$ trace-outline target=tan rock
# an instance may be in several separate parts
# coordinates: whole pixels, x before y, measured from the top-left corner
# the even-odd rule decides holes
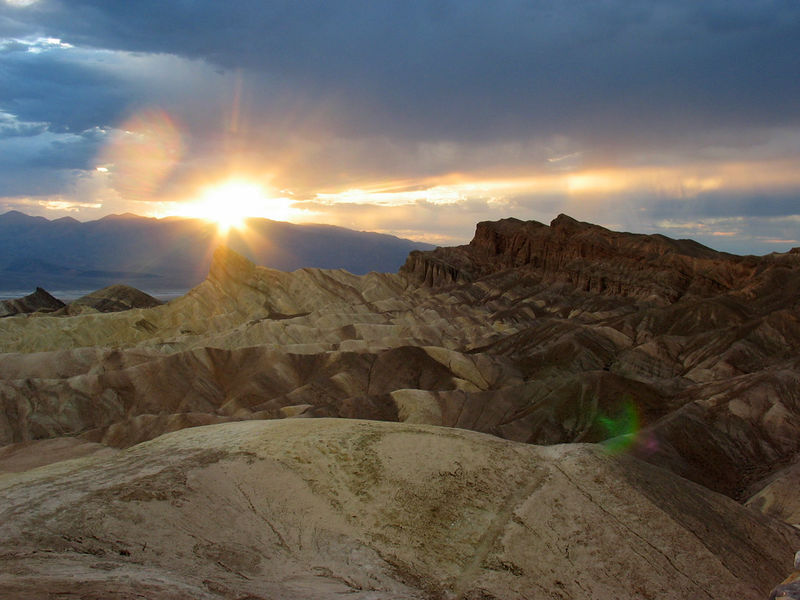
[[[350,420],[286,420],[229,424],[182,430],[107,458],[84,458],[0,478],[0,585],[8,599],[36,597],[58,589],[78,590],[86,596],[116,595],[144,582],[139,592],[156,599],[188,595],[201,598],[243,597],[324,598],[346,593],[353,598],[493,598],[565,596],[631,600],[644,594],[663,599],[714,596],[762,599],[784,570],[782,545],[800,545],[800,532],[760,518],[732,501],[635,459],[609,456],[595,446],[535,447],[461,430]]]

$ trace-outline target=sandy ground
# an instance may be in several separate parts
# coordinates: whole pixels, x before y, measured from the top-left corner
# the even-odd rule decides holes
[[[44,440],[38,440],[7,445],[0,447],[0,475],[7,473],[20,473],[38,467],[65,460],[95,455],[107,457],[111,456],[118,451],[98,443],[87,442],[76,438],[63,437]]]

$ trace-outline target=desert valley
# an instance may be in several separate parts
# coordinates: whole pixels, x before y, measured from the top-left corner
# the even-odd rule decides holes
[[[791,0],[657,1],[292,0],[220,1],[0,0],[0,600],[711,600],[800,600],[800,71],[800,3]]]
[[[185,295],[165,304],[120,285],[64,307],[44,291],[0,306],[0,404],[0,586],[4,598],[303,599],[327,598],[602,599],[765,598],[791,572],[800,533],[800,249],[757,257],[725,254],[688,240],[613,231],[560,214],[550,225],[513,219],[479,223],[469,245],[412,252],[396,274],[308,268],[287,272],[257,266],[226,246],[216,249],[207,278]]]

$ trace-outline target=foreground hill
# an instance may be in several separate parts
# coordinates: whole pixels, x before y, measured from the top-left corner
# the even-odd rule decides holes
[[[751,518],[782,532],[763,581],[749,574],[753,589],[765,595],[790,567],[797,543],[792,529],[783,529],[757,510],[795,525],[797,512],[794,485],[800,438],[800,252],[746,258],[717,252],[690,241],[614,232],[561,215],[549,225],[512,220],[480,224],[470,245],[412,253],[398,273],[357,276],[341,270],[303,269],[290,273],[259,267],[227,248],[217,249],[206,280],[183,297],[159,307],[61,318],[14,316],[0,320],[0,443],[16,464],[45,464],[46,442],[69,436],[76,456],[106,447],[130,448],[167,432],[216,423],[220,437],[237,430],[234,421],[318,417],[365,419],[472,429],[511,441],[539,445],[602,443],[634,469],[668,470],[678,512],[693,514],[695,501],[682,499],[696,489],[678,476],[701,484],[705,498],[727,496],[738,510],[703,523],[716,532]],[[352,461],[366,460],[360,449],[347,454]],[[672,553],[697,554],[680,543]],[[455,590],[446,578],[435,585]],[[556,578],[564,584],[563,563]],[[595,533],[580,538],[586,545]]]
[[[15,211],[0,215],[0,286],[6,290],[31,288],[39,286],[49,289],[94,289],[114,284],[124,283],[144,289],[186,289],[202,281],[208,270],[212,251],[221,241],[215,225],[199,219],[179,218],[153,219],[129,214],[108,216],[85,224],[69,217],[51,221],[41,217],[31,217]],[[401,265],[410,251],[432,247],[392,236],[321,225],[299,225],[256,218],[248,220],[246,232],[233,231],[224,241],[232,248],[261,264],[284,270],[292,270],[302,267],[341,268],[360,275],[369,271],[394,272]]]
[[[248,422],[179,431],[108,458],[83,458],[0,479],[0,582],[6,598],[47,597],[62,590],[85,597],[320,599],[346,594],[348,598],[509,598],[680,599],[700,597],[759,599],[784,576],[782,548],[800,545],[800,531],[770,521],[725,498],[633,458],[610,456],[594,445],[572,445],[541,448],[460,430],[375,422],[321,419]]]

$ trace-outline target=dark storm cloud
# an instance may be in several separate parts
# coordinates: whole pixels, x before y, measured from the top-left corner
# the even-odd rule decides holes
[[[28,196],[45,196],[56,195],[63,192],[71,187],[75,179],[75,173],[65,170],[24,167],[10,171],[0,168],[0,187],[3,191],[2,197],[10,198]],[[26,213],[26,208],[21,206],[17,208],[9,205],[9,209],[16,208]]]
[[[96,65],[87,65],[75,61],[68,51],[50,49],[39,52],[16,52],[0,55],[0,109],[15,115],[22,121],[47,122],[52,131],[82,131],[98,126],[115,124],[130,102],[140,96],[139,92],[111,74],[97,70]]]
[[[740,243],[747,223],[758,224],[763,239],[787,216],[775,238],[794,238],[800,143],[800,4],[795,0],[562,1],[380,0],[194,0],[115,2],[104,0],[39,0],[23,7],[0,2],[0,196],[38,194],[85,202],[107,198],[109,212],[122,210],[116,204],[130,200],[94,167],[109,164],[105,131],[132,129],[148,115],[164,115],[174,128],[182,153],[162,188],[145,200],[190,200],[197,185],[240,173],[309,201],[353,189],[415,189],[477,182],[475,189],[462,188],[453,204],[370,205],[371,200],[318,204],[321,216],[339,224],[468,239],[475,221],[513,215],[547,222],[559,212],[629,230],[654,231],[658,221],[670,232]],[[479,189],[481,182],[516,180],[531,182],[517,186]],[[739,222],[736,238],[716,222]]]
[[[141,52],[159,52],[204,59],[223,68],[244,67],[272,78],[273,85],[292,88],[296,93],[346,99],[334,118],[341,131],[469,141],[562,133],[612,148],[636,144],[652,134],[675,140],[699,129],[796,124],[800,118],[796,99],[800,91],[800,4],[792,1],[643,3],[623,0],[604,2],[474,2],[470,0],[385,2],[206,1],[187,3],[150,0],[114,3],[99,0],[41,1],[24,9],[4,8],[18,22],[25,20],[31,32],[57,37],[74,44]]]
[[[94,159],[105,143],[108,135],[107,131],[96,127],[77,133],[51,131],[47,123],[24,121],[8,113],[0,112],[0,192],[5,196],[42,195],[57,194],[71,188],[72,183],[81,172],[94,170]]]
[[[26,163],[32,167],[62,169],[92,170],[94,166],[94,158],[106,140],[106,133],[101,130],[93,129],[85,131],[78,135],[62,136],[56,136],[41,147],[41,149]]]
[[[691,201],[674,199],[661,199],[646,210],[654,218],[669,218],[678,219],[690,217],[695,218],[715,218],[758,217],[770,218],[800,215],[800,189],[786,192],[774,192],[767,194],[731,191],[722,192],[707,192],[694,197]]]
[[[155,106],[175,107],[201,125],[210,121],[209,112],[218,112],[218,103],[210,108],[216,96],[214,86],[218,84],[213,72],[207,73],[187,61],[164,55],[138,55],[74,47],[55,39],[29,38],[24,41],[0,41],[0,65],[0,170],[3,174],[0,195],[23,192],[27,184],[30,193],[42,186],[34,186],[31,179],[22,175],[22,169],[38,169],[40,180],[59,182],[69,178],[69,174],[60,173],[53,177],[47,176],[46,169],[94,170],[96,159],[107,140],[106,132],[115,127],[124,126],[126,120],[138,111]]]

